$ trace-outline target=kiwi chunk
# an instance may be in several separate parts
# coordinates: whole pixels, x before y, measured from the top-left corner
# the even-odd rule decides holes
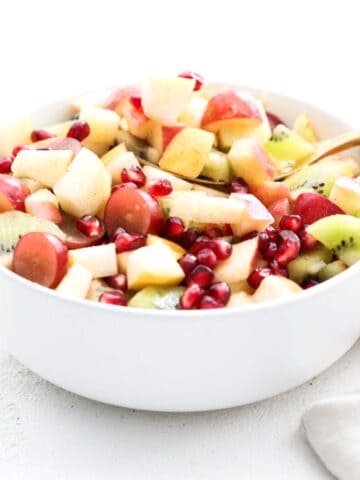
[[[213,149],[209,154],[203,169],[201,173],[201,176],[217,181],[229,182],[231,177],[231,173],[230,164],[228,160],[227,155],[217,150]]]
[[[360,219],[349,215],[342,215],[332,215],[319,220],[307,227],[307,231],[317,239],[321,243],[329,249],[341,260],[348,266],[353,264],[360,259]]]
[[[306,166],[286,179],[285,182],[291,190],[297,194],[300,194],[306,192],[312,192],[327,196],[328,196],[337,178],[342,175],[342,176],[353,177],[353,171],[352,164],[346,161],[327,159],[313,165]]]
[[[294,260],[289,263],[288,268],[289,275],[290,279],[298,283],[302,282],[309,276],[314,276],[325,267],[328,262],[332,260],[332,255],[331,251],[323,247],[320,247],[313,251],[307,252],[302,254]]]
[[[12,252],[21,237],[25,234],[31,232],[44,232],[54,234],[62,240],[65,240],[65,235],[56,224],[45,219],[33,216],[29,214],[18,211],[11,211],[0,214],[0,255],[8,254]]]
[[[184,287],[168,287],[154,286],[146,287],[135,294],[130,300],[128,304],[130,307],[143,308],[166,310],[171,309],[176,309],[179,303],[179,300],[184,291]]]
[[[329,279],[333,277],[346,270],[346,266],[344,262],[340,260],[337,260],[330,263],[325,266],[318,272],[317,277],[320,281],[324,281]]]

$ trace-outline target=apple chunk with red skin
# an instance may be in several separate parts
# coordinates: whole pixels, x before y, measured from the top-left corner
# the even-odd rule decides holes
[[[233,245],[232,254],[227,260],[220,262],[214,271],[214,279],[216,282],[223,281],[229,283],[236,283],[247,279],[255,265],[258,253],[258,237],[256,237]]]
[[[148,143],[161,153],[163,153],[171,141],[184,127],[183,125],[165,126],[155,121],[151,121],[148,127],[146,141],[147,139]]]
[[[10,175],[0,175],[0,213],[1,213],[13,210],[19,210],[24,211],[25,208],[24,203],[26,197],[30,194],[30,190],[26,184],[19,179],[14,177]]]
[[[235,200],[243,203],[244,207],[244,212],[240,223],[231,225],[234,235],[242,236],[252,231],[263,231],[268,226],[274,222],[274,219],[268,210],[253,194],[234,193],[230,195],[230,200]]]

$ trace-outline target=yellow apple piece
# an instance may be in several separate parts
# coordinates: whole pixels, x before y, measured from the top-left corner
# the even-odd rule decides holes
[[[291,280],[284,277],[273,275],[271,275],[262,280],[262,281],[257,289],[253,295],[252,298],[255,303],[259,303],[267,301],[275,300],[275,299],[287,297],[295,293],[302,291],[302,288],[297,284]]]
[[[219,264],[214,271],[214,281],[223,281],[229,283],[239,282],[243,280],[246,280],[253,269],[258,253],[258,238],[256,237],[233,245],[232,253],[228,259],[219,263]]]
[[[199,176],[204,167],[206,161],[214,143],[215,138],[213,133],[199,129],[190,127],[186,127],[179,132],[172,140],[167,147],[160,159],[159,166],[165,170],[191,178],[195,178]]]
[[[147,286],[152,285],[174,286],[179,284],[184,279],[184,273],[176,259],[167,246],[159,245],[153,245],[151,246],[146,246],[130,252],[127,265],[127,272],[128,286],[130,290],[139,290]]]
[[[329,199],[339,207],[347,214],[356,216],[360,216],[360,182],[358,179],[354,179],[344,176],[339,176],[336,180],[330,192]]]
[[[32,124],[30,117],[26,116],[25,117],[19,118],[3,125],[0,128],[0,155],[11,155],[13,148],[18,145],[26,144],[31,143],[31,133],[33,129]]]
[[[120,125],[120,118],[117,113],[110,110],[100,108],[92,106],[86,106],[81,109],[79,115],[79,119],[88,123],[90,129],[90,133],[82,142],[83,145],[99,155],[103,155],[115,142]]]
[[[117,274],[118,272],[115,243],[110,243],[108,244],[100,245],[71,250],[70,253],[70,257],[74,263],[78,263],[91,272],[93,278],[101,278],[111,276]]]
[[[92,273],[82,266],[74,262],[55,290],[64,295],[82,299],[86,298],[92,279]]]
[[[185,249],[176,243],[161,237],[154,235],[149,234],[147,237],[146,244],[148,246],[156,245],[160,245],[165,246],[170,249],[171,252],[178,261],[184,254],[185,256],[186,251]]]
[[[116,160],[124,153],[127,152],[127,148],[125,142],[122,142],[111,149],[103,155],[101,157],[102,162],[103,161],[104,165],[107,165]]]
[[[250,194],[232,193],[229,198],[241,202],[244,206],[244,213],[241,222],[236,224],[230,224],[234,235],[242,236],[252,231],[263,231],[268,226],[274,222],[274,219],[267,208],[255,196]]]

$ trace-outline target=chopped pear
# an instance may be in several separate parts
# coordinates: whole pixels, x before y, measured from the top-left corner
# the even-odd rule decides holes
[[[81,265],[74,263],[70,268],[57,287],[56,291],[64,295],[82,299],[86,298],[91,283],[92,277],[92,273]]]
[[[57,136],[64,137],[66,137],[68,132],[70,128],[74,122],[74,120],[70,120],[62,122],[56,124],[50,125],[44,128],[44,130],[53,134]]]
[[[15,120],[4,125],[0,129],[0,155],[11,155],[13,148],[18,145],[27,144],[31,142],[31,133],[33,129],[30,117],[26,116]]]
[[[115,243],[109,243],[109,244],[87,247],[70,251],[70,257],[74,262],[79,264],[91,272],[93,278],[101,278],[111,276],[117,274],[118,272]]]
[[[123,142],[122,142],[111,149],[103,155],[102,154],[101,160],[103,161],[104,165],[107,165],[114,161],[119,159],[122,155],[123,153],[127,152],[127,148],[125,143]]]
[[[229,196],[230,200],[236,200],[243,203],[244,207],[244,214],[240,223],[230,225],[234,234],[238,236],[242,236],[252,231],[263,231],[268,226],[273,223],[274,219],[266,207],[254,195],[238,193],[234,193]]]
[[[287,297],[295,293],[302,291],[302,288],[294,282],[284,277],[270,275],[263,280],[252,297],[252,298],[255,303],[259,303],[267,301],[275,300],[275,299]]]
[[[234,245],[231,256],[227,260],[220,262],[214,271],[214,281],[223,281],[229,283],[233,283],[240,282],[247,279],[253,268],[256,261],[258,250],[258,238],[257,237],[244,241]]]
[[[82,141],[83,145],[99,155],[103,155],[115,142],[120,125],[120,118],[117,113],[110,110],[89,106],[87,106],[82,108],[79,115],[79,119],[88,123],[90,128],[90,134]]]
[[[150,235],[150,233],[147,237],[146,244],[147,246],[156,245],[161,245],[165,246],[170,249],[171,252],[175,257],[178,261],[184,254],[185,256],[186,251],[185,249],[176,243],[156,235]]]

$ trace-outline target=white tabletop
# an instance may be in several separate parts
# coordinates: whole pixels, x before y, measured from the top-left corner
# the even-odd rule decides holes
[[[355,124],[360,124],[359,64],[349,61],[358,58],[358,16],[352,7],[356,2],[342,0],[342,11],[323,3],[304,0],[300,3],[284,1],[220,2],[168,1],[154,0],[145,3],[102,0],[98,2],[60,2],[11,0],[2,4],[0,33],[1,65],[0,117],[85,89],[125,82],[158,71],[172,73],[189,68],[200,71],[209,79],[221,79],[265,87],[307,99]],[[80,398],[55,387],[37,377],[0,349],[0,478],[6,480],[90,480],[95,479],[170,480],[224,480],[238,478],[242,480],[321,480],[330,478],[307,445],[299,428],[300,417],[305,408],[315,400],[331,395],[360,390],[360,342],[351,351],[325,373],[293,391],[260,403],[230,410],[199,414],[171,414],[147,413],[111,407]]]

